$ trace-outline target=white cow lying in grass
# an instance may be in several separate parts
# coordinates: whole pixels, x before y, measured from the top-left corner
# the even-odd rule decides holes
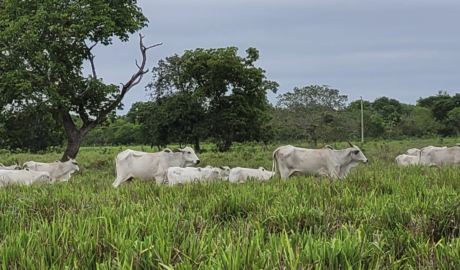
[[[37,182],[43,182],[50,183],[50,176],[48,172],[31,171],[27,169],[25,170],[0,170],[0,187],[5,186],[11,184],[17,184],[30,185]]]
[[[247,168],[239,167],[235,167],[230,170],[229,178],[228,178],[231,183],[244,182],[249,178],[255,178],[261,181],[266,181],[270,179],[270,178],[274,176],[275,172],[269,171],[262,167],[257,168],[259,169]]]
[[[19,162],[16,160],[14,165],[6,166],[1,163],[0,164],[0,170],[20,170],[21,168],[21,166],[19,166]]]
[[[195,181],[212,181],[216,180],[220,178],[220,174],[218,169],[214,168],[204,167],[206,168],[188,167],[169,167],[166,171],[166,178],[164,183],[172,186],[179,183],[183,184],[188,183]]]
[[[400,166],[406,166],[415,165],[419,165],[420,163],[420,155],[416,155],[400,154],[402,155],[398,155],[395,159],[395,163]]]
[[[224,180],[228,180],[228,178],[230,174],[230,167],[226,166],[224,166],[214,167],[209,165],[204,168],[214,168],[218,170],[220,175],[220,179]]]
[[[80,170],[78,166],[78,162],[68,156],[69,160],[65,162],[56,161],[51,163],[43,163],[39,162],[29,161],[23,164],[23,169],[27,169],[35,171],[43,171],[48,172],[53,182],[62,182],[67,181],[71,178],[71,174],[75,172]]]

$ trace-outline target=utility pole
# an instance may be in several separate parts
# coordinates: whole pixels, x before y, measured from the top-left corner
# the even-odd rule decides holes
[[[362,96],[360,96],[361,100],[361,143],[364,144],[364,130],[363,115],[363,101]]]

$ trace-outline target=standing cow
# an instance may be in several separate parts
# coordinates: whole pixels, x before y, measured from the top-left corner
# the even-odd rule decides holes
[[[359,147],[348,142],[350,147],[342,150],[336,150],[331,147],[326,147],[319,149],[309,149],[297,147],[290,145],[282,146],[276,149],[273,154],[273,163],[272,172],[279,173],[282,179],[287,180],[291,175],[304,176],[309,176],[313,175],[320,176],[328,176],[333,179],[342,179],[347,176],[351,168],[358,166],[361,163],[367,163],[368,160]]]
[[[116,167],[116,178],[112,185],[117,188],[122,183],[133,178],[141,179],[145,181],[154,180],[159,184],[164,183],[166,171],[169,167],[189,167],[200,163],[200,160],[193,149],[189,147],[181,148],[177,149],[178,152],[174,153],[169,149],[167,148],[159,152],[150,153],[146,152],[137,151],[129,149],[119,153],[115,159]]]
[[[23,169],[27,169],[35,171],[43,171],[48,172],[53,182],[61,182],[68,181],[73,173],[80,170],[78,164],[77,160],[68,157],[68,161],[64,162],[56,161],[50,163],[46,163],[31,161],[29,161],[23,164]]]
[[[432,166],[451,165],[455,165],[455,166],[460,164],[460,145],[456,143],[456,145],[451,147],[445,148],[422,148],[420,154],[420,163],[424,165]]]

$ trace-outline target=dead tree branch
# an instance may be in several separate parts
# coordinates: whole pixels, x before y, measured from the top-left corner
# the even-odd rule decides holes
[[[139,33],[140,40],[139,45],[142,57],[142,60],[140,66],[136,60],[136,65],[138,70],[135,74],[134,73],[129,81],[125,83],[119,83],[122,85],[120,94],[105,110],[101,112],[100,117],[92,121],[91,120],[91,125],[97,125],[103,122],[105,118],[111,111],[115,110],[129,90],[136,85],[142,80],[143,75],[150,71],[149,69],[145,69],[147,58],[147,53],[146,55],[147,50],[161,45],[164,43],[160,43],[147,47],[144,45],[143,40],[144,36]]]
[[[92,71],[92,77],[91,77],[85,90],[78,94],[77,97],[81,97],[82,96],[89,90],[91,86],[91,82],[95,79],[97,79],[96,69],[95,66],[94,61],[95,55],[93,55],[91,51],[98,43],[98,42],[89,47],[88,46],[86,43],[87,42],[84,42],[86,49],[87,55],[90,62],[91,67]]]

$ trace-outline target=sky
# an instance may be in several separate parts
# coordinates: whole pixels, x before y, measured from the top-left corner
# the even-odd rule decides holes
[[[341,95],[348,95],[348,102],[361,98],[372,101],[381,96],[386,96],[413,105],[418,98],[437,94],[440,89],[452,95],[460,91],[460,15],[460,0],[282,0],[234,0],[230,1],[208,0],[139,0],[138,4],[149,21],[149,26],[132,35],[129,42],[114,41],[113,45],[107,46],[98,45],[94,49],[97,74],[107,83],[117,84],[128,81],[137,70],[134,59],[141,60],[138,32],[144,35],[144,45],[151,45],[163,42],[163,45],[148,50],[147,67],[155,67],[159,60],[174,54],[182,55],[185,50],[234,46],[239,48],[238,54],[244,57],[247,47],[256,47],[260,53],[260,58],[255,64],[265,70],[267,79],[277,81],[280,86],[276,94],[270,92],[266,95],[271,103],[276,104],[277,96],[301,87],[312,85],[325,85],[339,90]],[[150,71],[137,86],[133,87],[123,100],[125,110],[118,110],[116,114],[126,114],[134,102],[148,100],[145,87],[152,78]],[[85,63],[84,76],[90,73],[89,64]]]

